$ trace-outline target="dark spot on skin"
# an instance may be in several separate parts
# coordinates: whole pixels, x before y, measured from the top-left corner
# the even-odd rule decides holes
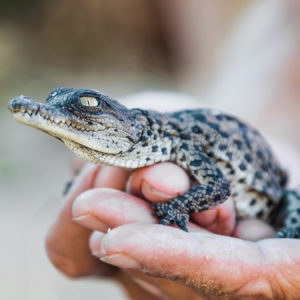
[[[88,121],[88,125],[90,125],[90,126],[94,124],[92,123],[94,122]],[[116,132],[116,129],[115,130]]]
[[[199,113],[194,115],[194,119],[201,122],[206,122],[206,117],[203,115]]]
[[[207,156],[200,153],[199,155],[202,161],[203,160],[205,162],[210,164],[211,161],[210,160]]]
[[[193,133],[198,134],[203,132],[203,131],[199,126],[195,125],[191,128],[191,129]]]
[[[236,172],[232,169],[229,173],[229,175],[234,175],[235,173]]]
[[[167,148],[163,147],[161,150],[162,154],[165,155],[167,154]]]
[[[222,173],[220,169],[218,168],[217,167],[216,172],[217,176],[222,177],[223,174]]]
[[[263,177],[262,173],[260,171],[256,171],[254,175],[257,179],[262,179]]]
[[[259,159],[263,159],[264,158],[263,153],[261,150],[258,150],[256,153],[256,154]]]
[[[249,205],[250,203],[250,206],[254,206],[255,205],[257,200],[254,198],[250,201]]]
[[[148,137],[146,136],[142,136],[140,141],[143,142],[148,140]]]
[[[172,208],[177,209],[178,209],[179,205],[180,204],[174,201],[172,204]]]
[[[184,143],[182,143],[182,146],[181,144],[180,149],[185,150],[187,150],[188,152],[189,148],[188,144]]]
[[[152,136],[153,132],[150,130],[148,130],[147,133],[148,136]]]
[[[153,140],[156,140],[157,139],[157,135],[155,133],[153,136]]]
[[[152,152],[157,152],[158,150],[158,146],[156,145],[154,146],[152,146]]]
[[[300,208],[299,208],[296,210],[297,214],[299,214],[300,216]]]
[[[232,160],[233,154],[231,154],[233,153],[228,151],[225,153],[227,157],[228,157],[231,162]]]
[[[218,201],[221,200],[221,196],[218,194],[214,197],[214,201]]]
[[[208,140],[210,139],[210,134],[206,133],[208,134],[205,134],[205,139]]]
[[[193,160],[190,164],[190,166],[196,167],[200,167],[202,162],[200,161],[202,160]]]
[[[219,150],[224,151],[229,147],[225,144],[221,144],[218,146]]]
[[[237,194],[236,192],[231,195],[233,197],[234,197],[238,196],[238,192]]]
[[[241,178],[237,181],[240,183],[245,183],[246,181],[246,179],[245,178]]]
[[[146,142],[142,144],[142,147],[147,147],[148,146],[148,142]]]
[[[239,140],[233,140],[233,142],[238,149],[239,150],[243,149],[242,148],[242,142]]]
[[[171,154],[175,154],[177,151],[177,149],[176,148],[172,148],[171,150]]]
[[[220,131],[220,125],[216,123],[210,122],[206,122],[206,124],[210,126],[210,127],[218,132]]]
[[[226,182],[222,184],[222,189],[224,190],[228,190],[230,187],[228,183]]]
[[[162,122],[159,118],[158,120],[157,118],[156,123],[161,126],[162,124]]]
[[[224,116],[224,117],[226,120],[235,122],[238,120],[236,118],[231,116],[225,115]]]
[[[238,125],[241,132],[243,136],[244,142],[248,148],[249,149],[251,150],[251,142],[248,136],[249,130],[249,128],[244,124],[239,122]]]
[[[247,153],[247,155],[246,153],[244,157],[245,159],[248,163],[251,163],[253,160],[251,155]]]
[[[220,135],[224,138],[229,138],[229,134],[228,133],[223,131],[219,131]]]
[[[299,223],[298,222],[297,218],[293,217],[292,217],[290,221],[291,221],[292,225],[293,224]]]
[[[128,152],[131,152],[136,149],[134,147],[130,147],[132,148],[128,149]]]
[[[180,135],[180,139],[186,140],[190,140],[190,135],[186,133],[181,133]]]
[[[174,123],[173,122],[169,122],[168,124],[172,129],[177,130],[178,130],[178,126]]]
[[[140,154],[140,151],[137,151],[136,154]]]
[[[224,119],[224,115],[217,115],[216,118],[218,121],[222,121]]]
[[[127,139],[133,143],[134,143],[134,141],[130,136],[126,136]]]
[[[209,196],[213,191],[213,189],[211,185],[207,185],[206,190],[206,192]]]
[[[155,122],[149,114],[149,112],[145,111],[144,112],[147,117],[148,122],[150,127],[152,127],[155,123]]]
[[[146,161],[150,161],[151,160],[148,156],[146,159]]]
[[[230,169],[232,169],[232,167],[230,163],[226,163],[225,168]]]
[[[171,139],[173,137],[166,131],[165,130],[162,134],[163,137],[167,137]]]
[[[208,151],[207,156],[212,157],[214,157],[214,153],[213,152],[209,152]]]
[[[260,211],[256,213],[256,216],[259,218],[263,217],[264,213],[263,209],[262,211],[261,209]]]
[[[180,161],[184,162],[185,160],[186,162],[186,158],[184,154],[180,159]]]
[[[269,199],[267,202],[267,207],[272,207],[274,205],[272,201]]]
[[[240,170],[245,171],[247,168],[245,164],[243,163],[242,162],[239,166]]]

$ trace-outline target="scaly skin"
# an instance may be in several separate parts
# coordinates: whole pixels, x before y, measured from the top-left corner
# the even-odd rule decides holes
[[[11,100],[8,106],[18,121],[41,130],[60,140],[79,156],[88,161],[98,164],[105,164],[129,168],[138,168],[164,161],[172,161],[186,170],[199,184],[193,187],[186,193],[166,203],[153,203],[155,217],[161,218],[161,224],[175,223],[186,232],[190,214],[208,209],[226,200],[230,196],[234,199],[238,219],[256,217],[271,222],[271,216],[275,226],[282,226],[277,237],[300,237],[300,198],[297,193],[285,190],[287,180],[285,172],[281,168],[264,138],[253,128],[236,118],[218,111],[205,109],[180,111],[166,114],[138,109],[128,109],[114,100],[94,90],[65,88],[57,88],[52,91],[44,103],[38,103],[25,96],[20,96]],[[280,206],[281,213],[277,212]]]

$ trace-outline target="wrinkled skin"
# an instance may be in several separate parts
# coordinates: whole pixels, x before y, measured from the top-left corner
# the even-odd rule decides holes
[[[242,239],[256,239],[273,236],[274,232],[268,225],[254,220],[246,221],[235,227],[235,214],[230,200],[211,210],[195,214],[189,228],[190,234],[176,228],[158,225],[150,207],[142,198],[152,202],[169,200],[189,189],[189,180],[184,171],[177,166],[170,163],[162,163],[131,172],[115,167],[103,167],[86,165],[76,178],[74,184],[68,194],[65,204],[48,234],[46,241],[46,247],[50,259],[57,268],[67,275],[74,278],[83,276],[98,275],[116,280],[123,285],[131,299],[269,299],[298,299],[300,292],[300,241],[287,239],[267,239],[250,242]],[[228,237],[233,235],[239,238]]]

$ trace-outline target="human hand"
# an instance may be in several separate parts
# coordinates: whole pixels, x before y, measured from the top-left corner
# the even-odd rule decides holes
[[[193,215],[188,234],[176,228],[154,224],[157,220],[152,215],[151,208],[146,202],[131,194],[122,192],[127,187],[127,191],[142,196],[150,201],[167,200],[189,189],[189,177],[178,167],[167,162],[153,166],[137,170],[130,175],[128,171],[113,167],[99,167],[87,165],[78,177],[68,195],[66,203],[47,238],[47,248],[50,259],[61,270],[70,276],[76,277],[96,274],[110,276],[123,284],[132,299],[206,299],[213,299],[223,296],[230,299],[248,297],[295,299],[300,292],[299,287],[300,276],[299,272],[300,244],[299,240],[278,240],[272,239],[254,242],[208,233],[200,228],[205,228],[216,233],[230,235],[233,231],[236,236],[247,237],[248,228],[268,231],[269,229],[260,224],[243,222],[234,232],[234,212],[232,204],[228,201],[212,210]],[[107,228],[113,228],[109,233]],[[114,269],[111,265],[119,267]],[[72,222],[72,216],[76,222]],[[102,262],[95,257],[101,258]]]

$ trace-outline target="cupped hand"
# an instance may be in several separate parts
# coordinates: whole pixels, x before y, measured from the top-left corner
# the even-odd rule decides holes
[[[66,274],[73,277],[92,275],[110,276],[123,284],[132,299],[221,299],[244,299],[296,299],[300,293],[300,242],[296,240],[287,240],[271,239],[254,242],[246,241],[228,236],[233,234],[237,237],[256,239],[260,236],[270,236],[274,234],[270,227],[253,220],[244,222],[235,227],[235,218],[233,206],[230,200],[212,210],[192,215],[188,234],[175,227],[158,225],[158,220],[152,215],[151,206],[146,202],[167,201],[189,189],[189,178],[183,170],[171,163],[163,163],[131,172],[115,167],[98,167],[87,164],[76,178],[60,214],[49,232],[46,245],[49,257],[56,267]]]

